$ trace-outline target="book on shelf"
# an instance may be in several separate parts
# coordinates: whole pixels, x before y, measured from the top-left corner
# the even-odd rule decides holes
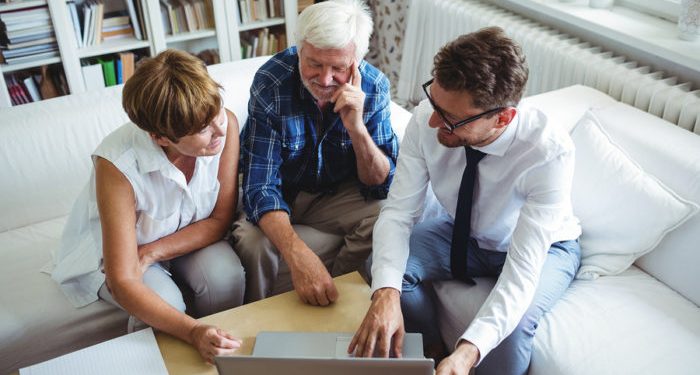
[[[284,17],[284,9],[282,0],[238,0],[239,17],[242,24],[266,20],[270,18]]]
[[[108,87],[123,83],[133,76],[135,67],[136,55],[134,52],[123,52],[116,54],[111,54],[96,58],[86,59],[83,66],[81,67],[86,88],[88,91],[100,88]]]
[[[173,33],[172,27],[170,22],[169,11],[167,7],[163,1],[160,1],[160,5],[161,21],[163,25],[164,33],[164,34],[168,35],[168,34],[172,35]]]
[[[92,45],[100,45],[102,40],[102,28],[104,16],[104,4],[102,0],[97,0],[96,9],[96,15],[95,19],[94,32],[91,37]]]
[[[179,0],[180,7],[181,13],[184,17],[184,23],[188,31],[190,32],[198,30],[198,24],[197,24],[192,5],[189,1],[183,0]]]
[[[130,18],[126,13],[126,11],[114,11],[116,12],[111,12],[104,15],[101,32],[101,36],[103,40],[114,38],[132,36],[134,35],[134,30]]]
[[[162,18],[168,22],[164,22],[164,25],[167,25],[171,35],[179,33],[179,31],[175,11],[173,5],[169,0],[160,0]]]
[[[37,39],[19,43],[12,43],[5,45],[0,48],[4,48],[12,50],[13,49],[21,48],[56,42],[56,38],[53,36],[45,38]]]
[[[213,10],[211,2],[207,0],[160,0],[160,8],[162,21],[167,34],[173,35],[186,32],[210,29],[214,27],[214,21]]]
[[[38,87],[35,82],[33,77],[29,76],[22,81],[24,86],[24,87],[28,93],[32,101],[34,102],[42,100],[41,96],[40,95]]]
[[[24,41],[33,40],[41,38],[52,35],[54,33],[52,25],[45,25],[43,26],[38,26],[21,29],[13,31],[4,31],[2,40],[11,43],[16,43],[19,41]]]
[[[269,18],[269,13],[267,7],[267,1],[265,0],[254,0],[254,4],[257,17],[258,20],[265,20]]]
[[[247,32],[241,35],[241,58],[248,58],[266,55],[271,55],[286,48],[286,37],[284,32],[272,31],[268,28],[263,28],[261,29]]]
[[[184,10],[182,6],[177,6],[174,8],[176,15],[176,21],[178,25],[178,30],[180,33],[184,33],[188,31]]]
[[[3,47],[0,51],[5,59],[16,57],[20,57],[25,56],[32,55],[49,51],[59,50],[56,42],[51,42],[53,43],[48,43],[12,49],[5,49]]]
[[[88,3],[83,3],[82,9],[83,13],[83,22],[81,47],[87,46],[89,41],[89,35],[91,26],[92,13],[92,9]]]
[[[82,36],[80,24],[80,19],[78,14],[78,10],[74,0],[69,0],[67,3],[72,24],[76,38],[77,47],[80,48],[82,47]]]
[[[56,87],[55,81],[61,81],[66,82],[60,65],[55,64],[53,65],[45,65],[38,68],[34,68],[17,72],[11,73],[6,76],[7,88],[11,101],[12,105],[17,105],[29,103],[51,98],[60,95],[59,91]],[[67,94],[67,91],[62,93]]]
[[[240,0],[238,1],[239,5],[239,9],[238,7],[239,12],[240,24],[245,24],[250,22],[250,15],[246,0]]]
[[[265,54],[267,54],[268,50],[269,40],[269,30],[268,28],[264,28],[260,30],[259,29],[258,35],[259,41],[260,39],[259,47],[257,52],[257,56],[261,56]]]
[[[10,11],[0,13],[0,63],[16,64],[40,60],[58,55],[58,49],[48,9],[46,5]]]
[[[81,6],[81,11],[76,12],[77,14],[73,23],[76,30],[76,38],[80,41],[79,46],[83,47],[101,44],[103,40],[107,39],[134,36],[137,39],[141,40],[145,39],[145,29],[143,21],[143,9],[140,1],[128,0],[119,1],[111,0],[85,0]],[[79,18],[82,13],[82,22]],[[78,27],[82,24],[82,28]]]
[[[8,32],[35,27],[43,26],[47,25],[51,25],[50,20],[39,20],[35,21],[17,23],[1,24],[0,28]]]
[[[104,30],[110,28],[122,26],[130,26],[130,20],[129,16],[121,14],[123,12],[114,12],[116,13],[105,14],[103,19],[102,28]]]
[[[38,7],[18,10],[4,12],[0,13],[0,23],[5,25],[14,24],[19,24],[38,21],[45,21],[46,23],[50,23],[50,14],[46,5]]]
[[[141,0],[134,0],[136,3],[137,12],[138,18],[138,22],[140,30],[141,30],[142,38],[144,40],[148,39],[148,34],[145,22],[144,21],[144,13],[143,4]]]
[[[97,32],[97,26],[98,20],[101,16],[101,9],[97,0],[87,0],[82,3],[83,24],[82,33],[82,46],[85,47],[97,44],[95,36]]]
[[[134,74],[135,64],[135,57],[134,53],[130,52],[124,52],[119,54],[119,60],[122,68],[121,71],[120,83],[126,82]]]
[[[101,58],[98,58],[98,63],[102,66],[102,70],[104,78],[104,83],[106,87],[117,85],[117,81],[115,69],[115,60],[105,60]]]
[[[131,25],[124,25],[126,26],[114,27],[107,29],[103,29],[102,36],[104,40],[120,38],[129,37],[134,35],[134,30]]]
[[[105,87],[105,81],[103,73],[102,65],[98,63],[95,64],[87,65],[81,67],[86,89],[88,91],[99,89]]]
[[[193,3],[193,9],[196,21],[200,29],[205,29],[212,28],[208,21],[207,11],[203,1],[197,1]]]
[[[9,58],[4,58],[0,53],[0,63],[5,63],[9,65],[24,63],[33,62],[38,62],[42,60],[50,58],[59,56],[58,50],[52,50],[54,51],[49,51],[22,56],[13,57]]]
[[[121,59],[117,59],[113,62],[115,63],[116,79],[116,83],[118,84],[122,84],[123,82],[123,65]]]
[[[141,1],[137,0],[125,0],[127,7],[131,24],[133,28],[135,37],[140,40],[144,39],[141,31],[141,27],[139,17],[137,14],[137,8],[134,4],[134,1],[138,3]]]
[[[24,104],[29,102],[27,98],[20,91],[22,90],[19,85],[15,76],[13,75],[6,80],[7,84],[7,88],[11,98],[12,105],[17,105]]]

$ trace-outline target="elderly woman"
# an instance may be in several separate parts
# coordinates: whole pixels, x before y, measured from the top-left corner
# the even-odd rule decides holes
[[[128,331],[148,325],[173,335],[196,347],[203,358],[211,362],[215,355],[229,354],[241,346],[239,341],[218,328],[202,324],[193,318],[210,314],[240,305],[243,299],[245,277],[239,258],[223,237],[231,225],[237,199],[237,175],[239,148],[238,124],[234,114],[222,108],[221,87],[210,78],[203,63],[185,52],[168,50],[141,63],[135,73],[124,86],[122,104],[131,121],[107,136],[93,153],[94,170],[87,185],[75,203],[65,229],[60,247],[54,255],[55,267],[51,274],[73,306],[82,307],[101,298],[130,313]]]

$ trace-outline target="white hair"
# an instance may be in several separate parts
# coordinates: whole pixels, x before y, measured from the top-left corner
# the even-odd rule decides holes
[[[299,54],[304,41],[319,49],[342,49],[352,42],[355,47],[355,54],[358,62],[368,53],[369,41],[373,27],[373,23],[368,6],[362,0],[334,0],[314,4],[306,8],[298,17],[295,37]]]

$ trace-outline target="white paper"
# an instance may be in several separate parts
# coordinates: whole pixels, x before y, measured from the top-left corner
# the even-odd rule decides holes
[[[126,335],[43,362],[20,370],[20,375],[66,374],[79,375],[85,374],[118,375],[126,374],[163,375],[168,374],[165,366],[152,329],[148,328],[137,332]]]

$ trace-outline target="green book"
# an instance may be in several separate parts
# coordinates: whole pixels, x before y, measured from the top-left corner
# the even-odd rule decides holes
[[[106,87],[112,86],[117,84],[117,81],[115,71],[114,60],[106,60],[98,59],[98,62],[101,64],[103,72]]]

